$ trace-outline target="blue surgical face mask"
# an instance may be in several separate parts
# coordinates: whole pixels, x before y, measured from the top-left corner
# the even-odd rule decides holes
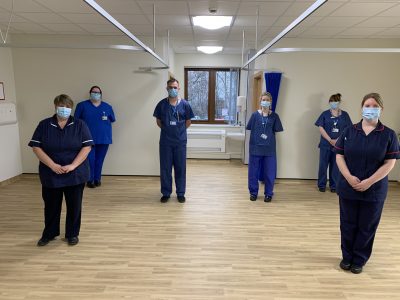
[[[271,106],[271,102],[267,101],[261,101],[261,107],[269,108]]]
[[[68,119],[71,114],[72,109],[67,107],[57,107],[56,110],[57,116],[63,119]]]
[[[362,114],[363,118],[367,119],[368,120],[374,120],[380,118],[381,108],[377,107],[363,107],[362,110]]]
[[[329,104],[332,110],[333,109],[337,109],[338,108],[340,103],[338,102],[329,102]]]
[[[176,98],[178,95],[178,89],[171,88],[169,89],[168,90],[168,94],[170,98]]]
[[[92,100],[99,101],[101,100],[101,93],[92,92],[91,94],[90,92],[90,96]]]

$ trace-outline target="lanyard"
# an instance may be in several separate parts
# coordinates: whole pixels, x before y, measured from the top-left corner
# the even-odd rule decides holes
[[[262,116],[262,121],[263,131],[264,135],[266,133],[266,129],[268,121],[268,116]]]
[[[170,104],[171,109],[172,113],[172,115],[176,120],[177,118],[178,123],[180,121],[179,118],[178,104],[177,102],[176,106],[174,106]]]

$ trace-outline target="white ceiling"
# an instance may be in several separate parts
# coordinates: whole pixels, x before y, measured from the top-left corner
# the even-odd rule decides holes
[[[211,0],[217,3],[218,10],[216,15],[230,15],[234,17],[232,27],[211,31],[192,26],[191,15],[208,15],[209,1],[197,0],[96,0],[100,5],[137,37],[151,37],[153,33],[153,2],[156,10],[156,38],[164,37],[170,29],[171,45],[177,53],[194,52],[197,45],[217,45],[224,46],[224,53],[240,53],[242,48],[242,31],[245,30],[245,40],[246,48],[254,48],[256,33],[256,15],[259,10],[258,37],[258,45],[262,46],[278,34],[314,2],[307,0],[262,0],[258,1],[242,0]],[[400,0],[330,0],[290,33],[286,37],[307,38],[381,38],[400,39]],[[15,34],[120,35],[123,34],[97,13],[82,0],[14,0],[14,13],[9,32]],[[0,27],[4,33],[10,16],[12,0],[0,0]]]

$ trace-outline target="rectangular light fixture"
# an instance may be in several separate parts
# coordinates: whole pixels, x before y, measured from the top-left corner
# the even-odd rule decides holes
[[[194,16],[193,18],[192,16],[193,25],[195,26],[199,26],[206,29],[213,30],[219,29],[224,27],[228,27],[231,25],[232,21],[232,16]]]
[[[223,50],[223,47],[221,46],[198,46],[197,49],[199,51],[208,54],[214,54]]]

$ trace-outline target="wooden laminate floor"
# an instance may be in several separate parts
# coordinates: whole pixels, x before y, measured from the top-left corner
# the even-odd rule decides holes
[[[159,202],[159,177],[105,176],[101,188],[85,189],[82,225],[79,244],[71,248],[60,237],[45,247],[37,248],[36,243],[41,234],[43,223],[43,208],[40,184],[37,175],[23,175],[19,181],[0,188],[0,299],[76,299],[80,300],[93,299],[271,299],[279,300],[300,299],[400,299],[400,184],[392,183],[376,238],[373,255],[362,274],[356,275],[339,270],[340,250],[338,200],[335,194],[317,192],[315,181],[277,180],[273,202],[263,203],[261,193],[257,202],[249,202],[247,187],[247,167],[236,161],[189,160],[187,176],[187,203],[179,204],[174,196],[166,205]]]

